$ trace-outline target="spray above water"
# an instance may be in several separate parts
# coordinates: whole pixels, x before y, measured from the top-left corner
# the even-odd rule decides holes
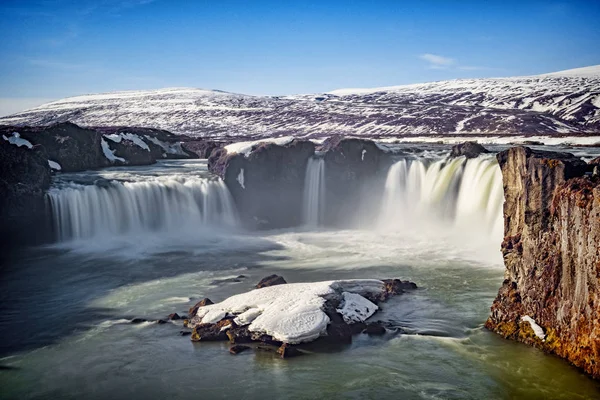
[[[304,188],[303,217],[304,224],[309,227],[316,227],[323,224],[324,220],[325,204],[325,162],[323,158],[315,157],[311,157],[308,161],[306,170],[306,174]]]
[[[236,226],[237,220],[234,205],[228,190],[222,181],[195,177],[184,179],[170,179],[133,182],[111,182],[106,185],[74,185],[70,187],[52,190],[48,193],[54,217],[58,239],[63,241],[101,236],[110,236],[151,231],[181,231],[187,228],[196,229],[209,225],[222,226]]]

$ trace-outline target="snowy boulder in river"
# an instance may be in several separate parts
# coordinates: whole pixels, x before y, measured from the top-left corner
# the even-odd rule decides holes
[[[336,340],[350,340],[353,333],[361,332],[367,325],[367,320],[380,309],[378,304],[391,296],[403,293],[405,289],[413,289],[417,286],[411,282],[394,279],[387,280],[365,279],[283,284],[257,289],[230,297],[219,303],[206,305],[198,308],[195,315],[188,323],[188,327],[193,328],[192,341],[229,340],[235,343],[256,341],[272,344],[297,344],[311,342],[322,337],[337,336]]]

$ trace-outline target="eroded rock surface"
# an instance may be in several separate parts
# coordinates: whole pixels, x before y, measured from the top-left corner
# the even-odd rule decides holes
[[[453,158],[457,157],[464,156],[468,159],[475,158],[482,154],[489,153],[489,151],[479,143],[472,141],[466,141],[468,142],[461,143],[453,146],[451,150],[450,157]]]
[[[51,173],[46,152],[39,146],[18,146],[5,140],[0,135],[0,247],[2,251],[2,256],[15,244],[25,240],[30,243],[44,240],[44,237],[35,237],[44,234],[45,216],[45,208],[44,193],[49,188],[51,180]]]
[[[296,355],[297,351],[294,346],[319,339],[326,343],[351,343],[353,335],[364,331],[370,334],[384,334],[386,330],[381,323],[371,323],[366,321],[380,309],[378,304],[391,296],[401,294],[404,290],[417,288],[414,283],[395,279],[385,280],[350,280],[285,284],[265,287],[231,297],[220,303],[199,306],[187,326],[193,328],[192,341],[228,340],[233,344],[256,342],[280,347],[280,355],[285,358]]]
[[[245,226],[258,229],[277,228],[296,226],[302,223],[303,192],[306,166],[309,158],[314,154],[314,145],[311,141],[294,140],[288,143],[280,145],[273,143],[258,143],[247,154],[230,152],[225,149],[218,149],[211,154],[208,164],[210,171],[222,177],[231,193],[240,214],[241,219]]]
[[[492,307],[486,327],[508,338],[524,342],[565,358],[596,378],[600,378],[600,178],[584,175],[589,166],[571,154],[535,151],[525,147],[518,147],[499,153],[497,157],[502,170],[505,196],[504,212],[505,234],[502,249],[506,269],[504,282]],[[541,330],[536,335],[536,324]]]

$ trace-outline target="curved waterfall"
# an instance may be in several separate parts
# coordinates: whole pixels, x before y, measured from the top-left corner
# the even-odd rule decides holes
[[[401,160],[391,166],[386,179],[382,208],[379,219],[379,225],[385,228],[391,228],[407,224],[421,223],[441,220],[462,228],[482,227],[482,230],[494,235],[502,235],[502,212],[503,196],[502,175],[496,160],[491,157],[479,157],[474,159],[466,160],[462,158],[429,162],[425,160]]]
[[[48,194],[52,208],[59,240],[81,239],[104,235],[113,235],[151,231],[173,231],[198,228],[205,225],[226,226],[234,226],[237,222],[236,212],[229,192],[222,180],[212,180],[194,177],[184,179],[171,179],[130,182],[121,182],[113,181],[105,185],[73,185],[66,188],[52,189]]]
[[[323,223],[325,208],[325,162],[323,158],[311,157],[308,161],[306,170],[306,174],[304,187],[303,220],[306,226],[312,227],[316,227]]]

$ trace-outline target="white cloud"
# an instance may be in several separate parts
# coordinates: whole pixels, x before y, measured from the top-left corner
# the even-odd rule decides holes
[[[50,102],[56,99],[42,98],[0,98],[0,117],[10,115],[22,111],[33,108],[38,106]]]
[[[456,64],[455,60],[451,58],[433,54],[427,53],[418,56],[423,60],[429,62],[429,67],[435,69],[444,69]]]
[[[420,59],[428,62],[427,68],[432,69],[438,69],[468,71],[474,71],[489,70],[493,68],[479,66],[465,65],[461,65],[456,59],[439,55],[428,53],[426,53],[419,56]]]

